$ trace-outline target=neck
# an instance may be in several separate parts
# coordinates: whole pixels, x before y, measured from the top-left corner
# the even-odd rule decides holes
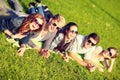
[[[98,55],[98,57],[103,58],[104,58],[102,52]]]
[[[71,39],[67,36],[65,36],[65,41],[68,41],[68,43]]]

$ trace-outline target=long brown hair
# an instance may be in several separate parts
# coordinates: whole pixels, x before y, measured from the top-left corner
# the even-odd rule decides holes
[[[40,28],[36,30],[37,32],[40,31],[43,26],[45,26],[46,22],[44,17],[40,14],[38,13],[33,13],[35,14],[30,14],[29,16],[24,19],[19,29],[19,33],[23,34],[24,33],[31,31],[30,30],[29,24],[35,20],[37,18],[39,18],[43,20],[43,24],[42,24],[41,28]]]

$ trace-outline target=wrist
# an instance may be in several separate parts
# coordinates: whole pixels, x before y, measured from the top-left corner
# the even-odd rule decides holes
[[[13,34],[8,35],[12,38],[13,38]]]
[[[24,44],[22,44],[21,47],[24,48],[27,46]]]

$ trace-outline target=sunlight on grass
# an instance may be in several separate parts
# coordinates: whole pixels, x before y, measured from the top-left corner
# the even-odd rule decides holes
[[[113,71],[110,73],[106,71],[106,70],[102,73],[97,70],[95,72],[91,73],[85,68],[78,64],[73,60],[70,60],[67,64],[59,55],[52,53],[51,52],[51,56],[47,59],[42,58],[36,51],[32,49],[26,51],[23,57],[19,57],[17,54],[17,47],[13,47],[12,44],[8,43],[6,40],[5,34],[1,33],[0,34],[0,80],[120,80],[119,76],[120,72],[119,70],[120,68],[119,64],[120,60],[120,56],[119,55],[113,67]],[[120,1],[118,0],[91,0],[63,0],[42,0],[42,3],[46,4],[53,13],[54,14],[59,13],[65,17],[66,18],[66,22],[72,21],[77,23],[79,27],[79,34],[87,35],[92,32],[96,32],[100,35],[101,39],[100,43],[98,45],[102,46],[105,49],[110,46],[113,46],[119,49],[120,49],[120,40],[119,36],[120,28],[120,9],[119,11],[120,5]],[[23,7],[24,7],[23,10],[28,11],[28,3],[32,1],[30,0],[19,0]]]

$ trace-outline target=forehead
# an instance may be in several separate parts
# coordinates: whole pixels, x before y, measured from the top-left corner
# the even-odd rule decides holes
[[[58,19],[60,20],[56,19],[52,19],[54,20],[51,22],[55,22],[58,26],[60,28],[64,27],[65,23],[65,19],[63,18]]]
[[[43,23],[43,20],[39,18],[36,18],[36,19],[40,25],[41,24]]]
[[[95,44],[98,42],[93,38],[91,37],[88,39],[90,40]]]
[[[54,20],[54,21],[60,29],[61,28],[63,27],[63,23],[60,21]]]
[[[70,26],[70,30],[74,30],[77,31],[77,26]]]

